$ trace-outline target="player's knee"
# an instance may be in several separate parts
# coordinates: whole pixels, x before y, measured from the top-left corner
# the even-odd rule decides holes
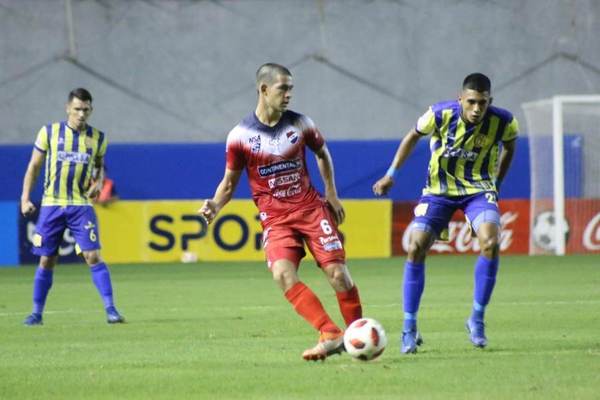
[[[298,278],[295,269],[285,268],[274,266],[272,269],[272,277],[276,284],[280,287],[285,291],[290,289],[294,284],[298,282]]]
[[[497,235],[488,235],[490,236],[485,236],[480,239],[481,252],[489,258],[494,258],[498,253],[499,248],[499,244]]]
[[[92,266],[97,264],[101,262],[99,252],[94,250],[95,251],[84,251],[82,254],[86,262],[89,266]]]
[[[345,265],[341,264],[335,264],[325,267],[326,273],[329,279],[330,284],[338,291],[346,291],[351,289],[354,285],[349,273]]]
[[[279,284],[285,280],[285,274],[283,271],[279,270],[272,270],[272,277],[275,282]]]
[[[425,258],[427,250],[427,245],[423,241],[417,240],[411,240],[408,247],[408,255],[410,259],[415,261],[419,261]]]
[[[331,279],[336,285],[346,287],[347,285],[348,287],[347,282],[349,279],[343,268],[335,268]]]
[[[52,269],[55,267],[57,258],[52,256],[48,257],[43,255],[40,259],[39,265],[44,269]]]

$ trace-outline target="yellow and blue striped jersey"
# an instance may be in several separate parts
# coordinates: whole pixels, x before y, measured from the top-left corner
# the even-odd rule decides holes
[[[416,125],[417,133],[424,135],[432,135],[430,142],[431,156],[429,166],[427,184],[422,193],[449,196],[457,196],[473,194],[496,189],[495,185],[500,151],[500,143],[515,140],[518,133],[518,122],[509,111],[498,107],[490,106],[481,122],[475,126],[461,119],[461,107],[459,102],[456,100],[437,103],[431,106],[426,113],[420,117]]]
[[[85,194],[89,187],[95,159],[105,156],[107,142],[104,133],[88,125],[85,132],[79,132],[70,128],[65,121],[55,123],[42,127],[38,133],[34,148],[46,154],[44,192],[42,205],[64,206],[71,205],[87,205],[91,203]]]

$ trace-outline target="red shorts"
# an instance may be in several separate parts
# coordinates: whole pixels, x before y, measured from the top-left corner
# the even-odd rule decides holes
[[[340,235],[337,229],[337,225],[325,202],[321,202],[313,208],[301,210],[275,217],[269,217],[263,221],[263,243],[269,268],[271,267],[272,263],[280,259],[286,259],[298,265],[301,259],[305,256],[304,242],[320,267],[335,263],[345,264],[345,253]]]

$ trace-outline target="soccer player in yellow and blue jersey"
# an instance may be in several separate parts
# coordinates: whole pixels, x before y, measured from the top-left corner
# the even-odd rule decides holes
[[[86,89],[78,88],[70,92],[66,106],[67,120],[47,125],[40,129],[24,179],[21,200],[21,211],[25,216],[35,212],[35,207],[30,198],[31,191],[44,164],[45,168],[44,194],[33,240],[33,253],[40,256],[40,262],[35,274],[33,293],[33,312],[23,321],[27,325],[41,325],[44,306],[53,281],[53,271],[58,259],[58,251],[65,229],[69,228],[85,261],[89,265],[93,281],[104,303],[108,323],[123,323],[124,319],[115,308],[110,273],[99,252],[100,247],[97,218],[90,201],[98,195],[101,189],[103,165],[103,160],[107,145],[105,134],[86,123],[92,111],[92,96]]]
[[[480,73],[472,73],[465,78],[458,100],[442,102],[433,105],[419,119],[415,127],[404,137],[386,174],[373,185],[375,195],[385,195],[394,183],[394,177],[421,137],[431,135],[430,144],[431,155],[426,186],[418,205],[414,209],[407,260],[405,264],[403,288],[404,323],[401,349],[403,353],[415,353],[423,341],[417,329],[417,314],[424,287],[426,254],[436,239],[443,239],[453,213],[459,208],[464,212],[473,233],[477,235],[481,250],[475,266],[474,277],[474,298],[472,312],[466,323],[471,342],[477,347],[484,348],[487,344],[484,327],[484,314],[494,288],[499,264],[499,251],[500,215],[497,202],[499,186],[509,167],[515,150],[515,142],[518,132],[518,123],[509,111],[492,106],[491,83],[488,77]]]

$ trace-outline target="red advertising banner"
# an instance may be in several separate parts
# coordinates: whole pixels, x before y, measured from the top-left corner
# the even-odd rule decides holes
[[[535,218],[530,222],[530,203],[528,199],[500,200],[501,220],[502,228],[500,242],[500,251],[505,254],[534,254],[553,253],[554,247],[553,231],[554,219],[551,209],[551,201],[538,205]],[[567,253],[600,253],[600,199],[567,199],[565,213],[567,220]],[[464,215],[461,211],[457,211],[449,224],[449,240],[445,242],[436,241],[430,252],[434,254],[453,254],[478,253],[480,249],[478,241],[471,237]],[[418,202],[395,202],[393,206],[392,245],[392,256],[406,255],[409,242],[409,235],[407,229],[413,217],[413,210]],[[530,223],[532,233],[530,237]]]
[[[567,199],[565,204],[566,230],[565,234],[567,239],[566,248],[566,253],[600,253],[600,199]],[[551,200],[543,200],[536,203],[536,214],[533,219],[531,240],[530,245],[532,254],[552,254],[555,247],[554,228],[555,222]]]
[[[529,200],[505,200],[499,202],[501,214],[502,231],[500,241],[500,249],[502,253],[513,254],[527,254],[529,249]],[[437,241],[430,250],[430,254],[448,254],[479,253],[480,247],[476,238],[472,238],[463,213],[459,210],[454,215],[449,225],[449,238],[447,242]],[[407,229],[413,217],[413,210],[418,202],[395,202],[393,208],[392,241],[392,255],[406,255],[409,243],[409,235]]]

